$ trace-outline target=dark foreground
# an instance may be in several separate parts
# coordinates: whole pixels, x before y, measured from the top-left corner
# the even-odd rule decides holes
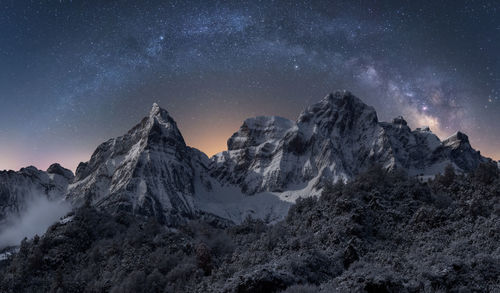
[[[482,165],[475,173],[467,176],[459,176],[450,171],[430,182],[424,183],[396,172],[389,174],[376,167],[346,185],[337,184],[328,188],[319,199],[310,198],[299,201],[290,211],[285,221],[267,227],[262,222],[249,220],[242,225],[225,227],[219,223],[197,219],[175,228],[164,228],[153,220],[141,219],[127,214],[111,215],[90,207],[84,207],[76,211],[71,222],[54,224],[44,236],[23,241],[19,252],[0,264],[0,292],[318,292],[500,292],[500,182],[497,169]]]

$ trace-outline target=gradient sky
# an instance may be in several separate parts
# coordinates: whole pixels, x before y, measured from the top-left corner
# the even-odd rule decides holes
[[[278,115],[293,119],[308,105],[337,89],[348,89],[377,110],[380,120],[388,120],[402,114],[413,128],[427,125],[442,139],[458,130],[468,134],[473,146],[486,155],[500,160],[500,1],[492,1],[290,1],[55,1],[0,0],[0,169],[18,169],[31,164],[44,169],[55,161],[74,170],[79,161],[87,161],[98,144],[112,137],[122,135],[148,113],[153,102],[157,102],[175,118],[188,144],[200,149],[210,155],[226,149],[226,140],[241,124],[245,118],[258,115]]]

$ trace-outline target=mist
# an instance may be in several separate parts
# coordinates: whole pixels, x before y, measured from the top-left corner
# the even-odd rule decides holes
[[[69,203],[60,200],[56,201],[51,201],[43,196],[38,196],[28,202],[25,209],[18,215],[12,215],[6,220],[5,224],[0,227],[0,249],[10,246],[19,245],[24,237],[32,238],[35,235],[40,235],[44,234],[48,227],[70,211],[71,207]]]

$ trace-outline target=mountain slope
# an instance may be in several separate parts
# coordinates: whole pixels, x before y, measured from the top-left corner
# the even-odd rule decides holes
[[[153,219],[146,219],[129,214],[115,215],[89,207],[78,208],[70,220],[56,223],[42,237],[22,242],[19,252],[0,262],[0,292],[196,292],[368,292],[500,292],[500,219],[500,180],[497,169],[494,177],[486,178],[475,174],[444,176],[425,182],[405,176],[399,172],[391,173],[377,167],[344,184],[338,184],[324,191],[320,197],[300,200],[289,210],[287,219],[273,225],[267,225],[262,221],[246,221],[239,225],[223,228],[194,220],[173,229],[160,225]]]

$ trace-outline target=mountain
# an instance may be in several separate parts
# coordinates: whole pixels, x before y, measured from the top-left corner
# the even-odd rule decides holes
[[[473,170],[482,162],[492,162],[473,149],[466,135],[459,132],[442,141],[426,127],[411,130],[402,116],[390,122],[380,122],[374,109],[347,91],[340,91],[328,96],[304,110],[295,121],[275,116],[250,118],[227,140],[228,150],[209,158],[200,151],[187,146],[174,120],[167,111],[154,104],[149,114],[124,135],[104,142],[93,153],[89,161],[78,165],[75,176],[58,165],[53,165],[45,172],[29,167],[17,172],[5,172],[0,175],[2,211],[15,211],[22,207],[21,202],[33,194],[42,194],[49,197],[64,196],[76,206],[87,204],[116,213],[129,212],[147,217],[153,216],[161,223],[173,225],[190,218],[207,217],[219,222],[240,223],[248,217],[264,219],[270,223],[282,219],[297,198],[319,195],[324,187],[340,180],[347,181],[378,164],[388,170],[403,170],[411,176],[431,177],[442,172],[449,163],[459,172],[465,173]]]
[[[18,172],[12,171],[0,171],[0,223],[10,215],[17,214],[24,209],[29,202],[38,197],[44,197],[50,200],[54,200],[63,199],[66,193],[68,184],[73,180],[73,173],[69,170],[62,167],[58,164],[53,164],[45,171],[39,170],[32,166],[20,169]]]
[[[28,214],[37,196],[54,200],[64,198],[74,204],[74,211],[50,226],[42,236],[22,241],[19,247],[13,247],[26,233],[6,243],[5,230],[1,231],[0,246],[0,292],[303,292],[463,292],[498,292],[499,276],[500,206],[498,194],[500,187],[498,163],[484,157],[472,148],[466,135],[459,132],[442,141],[426,127],[411,130],[403,117],[397,117],[390,122],[380,122],[374,109],[346,91],[331,94],[302,112],[296,121],[274,116],[249,118],[228,140],[228,150],[209,158],[200,151],[187,146],[174,120],[167,111],[154,104],[148,116],[124,135],[107,141],[99,146],[88,161],[79,165],[75,174],[55,163],[44,172],[30,166],[21,170],[0,172],[0,221],[13,214]],[[17,236],[26,227],[38,226],[38,216],[26,222],[19,216],[20,226],[5,226]],[[38,214],[51,215],[62,211],[41,208]],[[444,172],[433,180],[420,180]]]
[[[209,175],[210,161],[206,155],[195,149],[187,146],[175,122],[167,111],[154,104],[148,116],[123,136],[109,140],[98,147],[88,162],[80,164],[77,169],[74,182],[70,185],[67,198],[75,205],[88,204],[109,210],[115,213],[124,211],[145,216],[154,216],[159,222],[174,225],[188,218],[204,216],[219,222],[241,222],[248,216],[273,220],[281,219],[291,204],[283,201],[271,194],[263,194],[251,197],[242,194],[236,186],[225,187]]]
[[[68,198],[75,204],[87,203],[117,212],[127,211],[142,215],[156,217],[160,222],[171,224],[203,214],[239,223],[249,216],[274,221],[281,219],[286,213],[289,207],[297,198],[320,194],[324,187],[339,180],[346,181],[375,165],[380,165],[389,170],[402,169],[412,176],[432,176],[443,171],[446,165],[452,164],[458,172],[469,172],[477,167],[479,163],[489,161],[472,148],[466,135],[459,132],[442,141],[426,127],[411,130],[404,118],[398,117],[391,122],[379,122],[375,110],[347,91],[339,91],[324,98],[301,113],[296,121],[274,116],[250,118],[228,140],[228,150],[218,154],[210,159],[198,150],[187,146],[174,120],[167,111],[154,104],[148,116],[123,136],[109,140],[98,147],[89,161],[78,166],[73,184],[69,186]]]
[[[412,131],[402,117],[395,118],[391,123],[379,122],[375,110],[347,91],[344,91],[329,95],[319,102],[309,107],[294,121],[278,117],[260,117],[247,119],[240,128],[228,141],[228,150],[214,156],[211,169],[211,174],[225,184],[237,184],[245,194],[252,194],[267,191],[290,194],[286,191],[293,190],[296,195],[318,194],[325,184],[341,180],[349,180],[375,164],[379,164],[388,169],[401,169],[412,175],[422,175],[431,176],[443,171],[446,164],[452,164],[459,172],[468,172],[476,168],[480,162],[492,161],[485,158],[472,148],[465,134],[458,132],[442,142],[426,127]]]
[[[167,111],[154,104],[148,116],[123,136],[109,140],[98,147],[93,154],[89,162],[80,164],[76,170],[75,181],[69,188],[68,198],[77,205],[87,202],[95,206],[109,208],[115,211],[130,211],[138,214],[155,216],[162,223],[173,223],[184,217],[192,217],[195,212],[193,198],[195,192],[194,181],[196,175],[202,182],[206,181],[205,169],[208,164],[208,158],[202,153],[187,146],[175,122]]]

